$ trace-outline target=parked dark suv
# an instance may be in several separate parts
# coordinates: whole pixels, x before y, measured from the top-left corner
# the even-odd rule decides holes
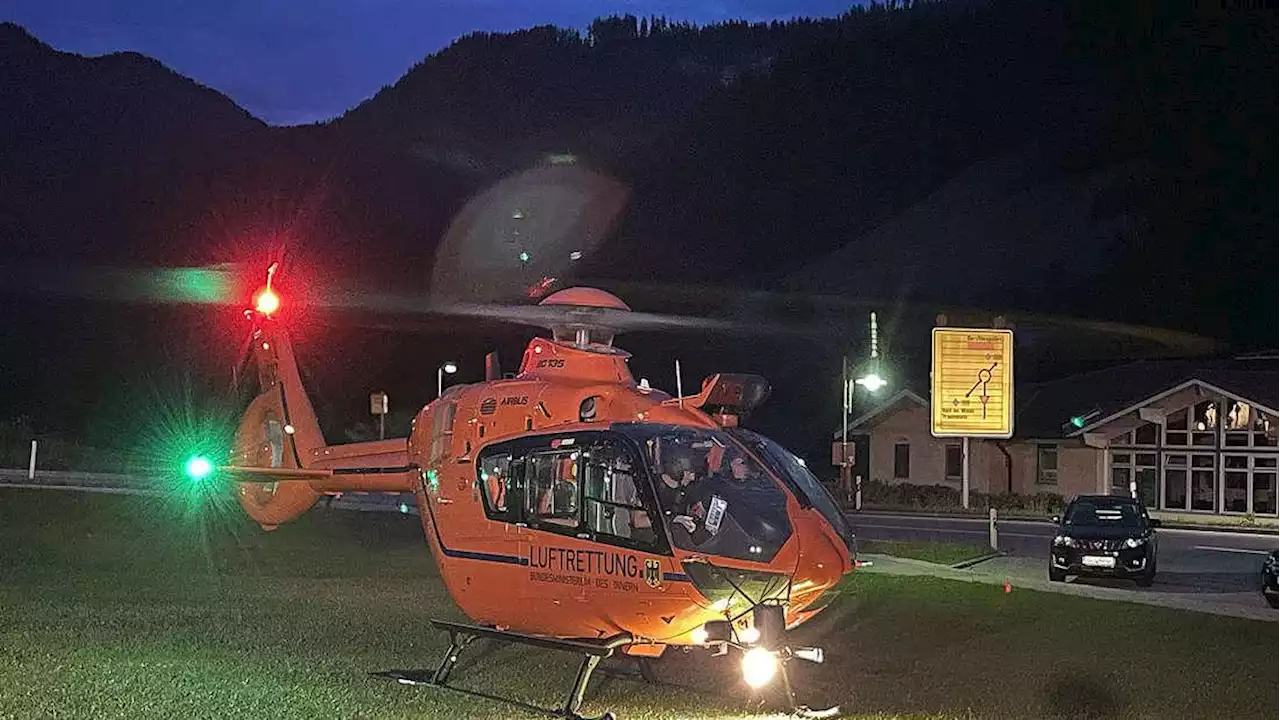
[[[1061,516],[1052,518],[1059,526],[1058,535],[1053,539],[1050,551],[1049,580],[1060,583],[1069,575],[1132,578],[1143,588],[1152,585],[1157,567],[1157,538],[1154,530],[1160,522],[1149,518],[1145,508],[1134,499],[1122,496],[1084,495],[1073,500]]]
[[[1261,573],[1262,592],[1268,603],[1274,608],[1278,607],[1277,588],[1277,574],[1280,563],[1280,551],[1273,549],[1264,561]]]

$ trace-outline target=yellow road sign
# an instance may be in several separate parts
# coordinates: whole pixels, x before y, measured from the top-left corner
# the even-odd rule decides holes
[[[1008,330],[961,328],[933,328],[932,336],[931,408],[931,433],[937,437],[966,437],[1010,438],[1013,433],[1013,332]]]

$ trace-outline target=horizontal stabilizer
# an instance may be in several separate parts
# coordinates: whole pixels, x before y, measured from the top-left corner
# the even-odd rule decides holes
[[[312,480],[328,478],[334,474],[332,470],[326,469],[306,469],[277,467],[273,468],[229,466],[222,466],[217,468],[217,476],[236,482],[255,483],[269,483],[293,480]]]

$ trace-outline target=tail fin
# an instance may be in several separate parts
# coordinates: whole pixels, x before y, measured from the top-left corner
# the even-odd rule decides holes
[[[245,313],[255,323],[244,358],[252,358],[254,366],[237,375],[241,382],[250,386],[250,401],[237,430],[228,464],[217,471],[237,484],[237,497],[244,510],[264,528],[270,529],[303,515],[322,495],[350,491],[373,492],[401,492],[411,490],[415,468],[409,466],[406,438],[331,446],[326,443],[316,415],[303,385],[289,336],[272,316],[280,309],[280,299],[270,287],[274,264],[268,275],[267,287],[255,298],[255,308]]]
[[[268,529],[297,518],[312,506],[321,496],[308,481],[299,479],[288,480],[288,470],[306,470],[315,456],[326,444],[313,408],[303,386],[289,338],[268,315],[257,313],[249,348],[254,365],[240,380],[256,386],[251,392],[254,396],[243,416],[236,433],[230,463],[233,467],[266,470],[261,481],[240,483],[237,492],[239,503],[252,518]],[[280,469],[279,480],[273,481],[268,469]]]

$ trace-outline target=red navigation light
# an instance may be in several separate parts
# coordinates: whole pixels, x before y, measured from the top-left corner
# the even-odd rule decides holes
[[[255,299],[255,307],[256,311],[264,315],[269,316],[278,310],[280,306],[280,298],[273,290],[268,287],[258,294]]]

